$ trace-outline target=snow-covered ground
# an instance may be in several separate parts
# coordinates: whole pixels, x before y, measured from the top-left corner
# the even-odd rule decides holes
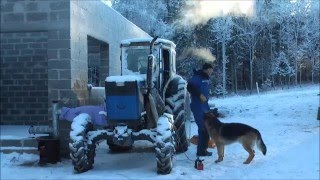
[[[44,167],[39,167],[37,163],[39,156],[32,154],[20,154],[16,153],[6,154],[1,153],[1,179],[320,179],[319,154],[319,127],[320,121],[316,120],[319,103],[319,85],[311,85],[302,88],[298,87],[294,88],[269,92],[258,95],[244,96],[236,96],[216,99],[212,97],[211,102],[224,112],[226,116],[220,120],[226,122],[239,122],[248,124],[258,129],[261,133],[268,150],[265,157],[258,149],[254,160],[248,165],[244,165],[243,161],[247,158],[247,154],[240,144],[233,144],[226,147],[224,161],[217,164],[213,162],[217,159],[216,149],[209,149],[214,153],[212,157],[206,157],[204,161],[204,170],[200,171],[194,169],[194,164],[196,149],[196,145],[191,145],[186,153],[179,154],[174,157],[174,167],[170,175],[157,175],[156,170],[156,160],[150,143],[142,141],[137,142],[134,149],[129,153],[111,154],[108,150],[106,143],[101,143],[98,148],[95,160],[94,169],[81,174],[74,174],[72,165],[70,160],[64,159],[60,162],[56,164],[51,164]],[[187,134],[193,136],[197,131],[195,123],[191,123],[191,132]],[[144,147],[149,145],[149,149]]]

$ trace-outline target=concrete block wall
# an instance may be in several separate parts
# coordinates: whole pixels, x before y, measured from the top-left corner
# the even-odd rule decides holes
[[[33,31],[37,30],[59,29],[67,27],[70,27],[70,1],[60,0],[48,0],[44,1],[38,0],[1,0],[1,32],[10,31]]]
[[[6,33],[1,33],[1,79],[0,83],[1,89],[1,124],[23,124],[27,125],[34,124],[48,124],[48,77],[47,46],[48,36],[47,32],[21,32],[15,33],[10,32]]]
[[[23,124],[27,125],[48,124],[48,120],[51,118],[50,114],[51,100],[48,96],[57,92],[55,91],[51,92],[51,88],[60,83],[54,82],[61,77],[70,80],[70,1],[58,0],[39,1],[29,0],[1,0],[1,30],[0,34],[1,40],[1,114],[1,124]],[[66,66],[61,63],[62,59],[67,60]],[[70,90],[70,83],[68,85]]]

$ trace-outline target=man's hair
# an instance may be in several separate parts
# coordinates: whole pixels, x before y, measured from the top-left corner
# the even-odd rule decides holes
[[[212,65],[208,63],[204,63],[202,67],[202,70],[213,69],[213,66]]]

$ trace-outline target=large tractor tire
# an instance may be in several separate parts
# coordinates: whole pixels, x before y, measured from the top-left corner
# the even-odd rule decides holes
[[[93,168],[95,153],[95,147],[96,149],[95,143],[92,143],[88,138],[88,132],[93,130],[93,125],[91,121],[91,117],[87,114],[83,113],[74,118],[72,124],[71,123],[70,140],[69,146],[70,152],[70,157],[74,166],[74,170],[79,173],[88,171],[89,170]]]
[[[175,132],[174,136],[175,142],[175,148],[177,152],[184,152],[188,150],[188,142],[186,133],[186,129],[185,122],[187,115],[187,109],[189,105],[188,103],[187,105],[187,100],[188,96],[187,95],[186,84],[184,80],[180,80],[178,85],[178,89],[176,93],[171,95],[166,98],[166,112],[167,112],[173,115],[174,120]]]
[[[173,165],[172,166],[172,161],[174,153],[173,137],[172,134],[173,132],[172,115],[168,114],[164,114],[166,115],[161,116],[158,121],[157,124],[157,129],[156,146],[155,151],[156,149],[157,169],[157,173],[160,174],[168,174],[171,172]]]

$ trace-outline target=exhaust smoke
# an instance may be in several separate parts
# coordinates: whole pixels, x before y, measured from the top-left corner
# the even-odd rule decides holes
[[[255,5],[254,0],[198,0],[194,1],[187,1],[186,5],[183,10],[181,14],[181,18],[175,22],[176,25],[181,26],[192,26],[200,24],[206,24],[208,20],[215,17],[224,16],[230,14],[236,15],[240,15],[253,16],[254,3]]]

